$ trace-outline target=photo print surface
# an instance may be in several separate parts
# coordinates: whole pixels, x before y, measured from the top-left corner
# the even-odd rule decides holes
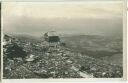
[[[44,79],[51,78],[49,79],[60,78],[69,78],[67,79],[74,78],[123,78],[123,46],[122,48],[123,40],[122,36],[123,32],[123,12],[122,14],[123,2],[121,1],[90,1],[80,3],[82,2],[77,3],[73,2],[56,2],[50,3],[40,2],[33,3],[35,2],[10,2],[12,3],[7,2],[3,3],[3,16],[2,14],[3,20],[3,79]]]

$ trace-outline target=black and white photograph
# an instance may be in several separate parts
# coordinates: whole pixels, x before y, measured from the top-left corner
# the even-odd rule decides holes
[[[61,79],[59,78],[66,79],[70,79],[74,78],[78,79],[83,78],[83,79],[88,78],[124,78],[123,69],[123,1],[118,0],[114,1],[112,0],[106,1],[107,0],[100,1],[93,1],[75,2],[17,2],[4,2],[2,5],[2,14],[3,36],[3,42],[2,40],[3,48],[3,79]]]

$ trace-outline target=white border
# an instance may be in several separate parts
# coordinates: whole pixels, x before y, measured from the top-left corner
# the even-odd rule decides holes
[[[16,82],[23,83],[35,83],[50,82],[63,82],[61,81],[66,82],[86,82],[84,81],[88,82],[87,81],[91,82],[98,81],[102,82],[103,81],[109,82],[111,80],[113,82],[120,81],[124,82],[127,78],[127,71],[126,67],[127,69],[127,63],[126,65],[127,61],[127,54],[126,50],[127,52],[127,48],[126,44],[127,46],[126,42],[127,43],[126,41],[127,37],[126,32],[127,34],[126,21],[126,8],[127,10],[126,5],[127,0],[125,0],[121,2],[123,2],[123,76],[124,74],[123,78],[87,78],[71,79],[2,79],[2,82],[5,83],[18,83]],[[3,31],[2,33],[3,29],[3,17],[2,17],[3,15],[2,10],[3,12],[2,5],[4,4],[1,4],[1,42],[3,41]],[[84,0],[83,2],[40,2],[45,4],[50,3],[56,3],[61,4],[59,3],[63,4],[65,3],[72,4],[77,4],[81,3],[79,4],[84,4]],[[1,49],[1,67],[2,65],[1,69],[2,67],[1,72],[1,79],[3,76],[3,52],[2,54],[3,50],[4,49]],[[2,45],[3,47],[2,42],[1,44],[1,48],[3,48]],[[3,2],[1,3],[5,3],[7,2]],[[103,1],[98,1],[101,2]]]

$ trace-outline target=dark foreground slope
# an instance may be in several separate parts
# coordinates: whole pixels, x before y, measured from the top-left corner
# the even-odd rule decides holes
[[[66,47],[62,45],[58,44],[56,48],[48,46],[48,43],[46,42],[38,42],[40,41],[35,42],[23,40],[22,41],[17,38],[17,41],[15,41],[11,43],[6,43],[6,45],[4,47],[4,78],[7,79],[13,79],[32,78],[121,78],[123,75],[123,71],[122,66],[121,66],[101,60],[90,57],[85,54],[73,50]],[[12,45],[13,47],[16,43],[18,47],[24,49],[20,51],[27,55],[24,57],[16,57],[10,58],[8,57],[9,53],[14,52],[16,51],[14,49],[7,51]],[[30,56],[30,55],[34,57],[32,59]],[[27,61],[27,59],[30,60],[32,61]],[[23,56],[25,55],[20,55]]]

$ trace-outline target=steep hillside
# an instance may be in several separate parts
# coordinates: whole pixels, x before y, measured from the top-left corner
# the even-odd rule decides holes
[[[50,46],[50,43],[41,41],[37,43],[29,41],[17,39],[17,41],[13,41],[13,40],[11,36],[10,38],[12,41],[7,43],[4,46],[4,65],[3,72],[4,70],[4,75],[3,75],[5,79],[13,79],[32,78],[121,78],[123,75],[123,71],[122,67],[115,64],[109,63],[105,61],[90,57],[85,54],[79,52],[64,46],[56,43],[57,46],[53,47]],[[17,57],[13,56],[12,58],[7,57],[12,55],[9,54],[15,54],[15,50],[13,48],[8,51],[7,51],[9,48],[15,46],[13,45],[17,45],[17,48],[23,48],[23,50],[18,50],[24,54],[28,53],[26,57]]]

